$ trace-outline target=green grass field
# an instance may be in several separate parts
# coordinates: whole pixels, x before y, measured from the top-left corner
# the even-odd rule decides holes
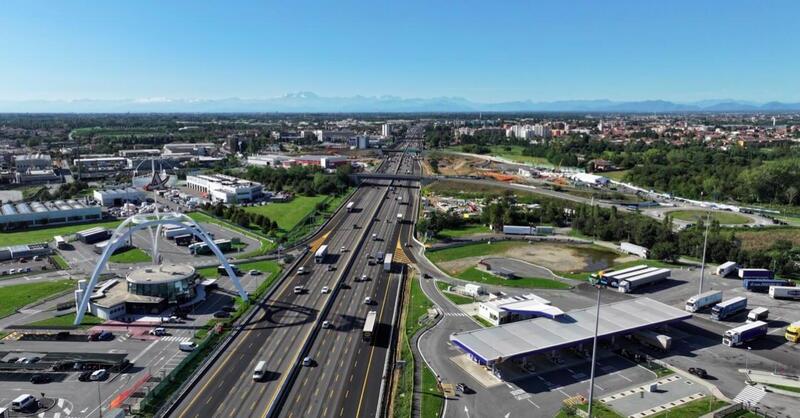
[[[487,226],[483,225],[477,225],[471,224],[460,228],[454,229],[445,229],[441,231],[437,234],[437,238],[445,239],[449,239],[491,232],[491,231]]]
[[[504,279],[489,273],[479,270],[475,267],[471,267],[455,276],[463,280],[490,285],[495,285],[511,287],[526,288],[551,289],[567,289],[572,286],[556,280],[544,278],[530,278]]]
[[[494,325],[483,318],[477,315],[473,315],[472,318],[478,322],[482,327],[487,328],[493,327]]]
[[[8,316],[17,310],[29,304],[59,293],[73,288],[75,283],[70,280],[58,280],[55,281],[20,284],[0,287],[0,318]]]
[[[68,314],[45,319],[27,324],[31,326],[49,327],[55,327],[72,326],[75,319],[75,314]],[[105,320],[89,314],[86,314],[79,328],[85,328],[97,325],[102,324]]]
[[[258,261],[236,264],[242,273],[246,273],[252,269],[258,270],[262,272],[261,278],[265,278],[269,275],[275,275],[281,270],[280,266],[277,262],[266,260],[262,261]],[[208,267],[199,269],[197,271],[199,275],[205,278],[210,278],[217,277],[217,267]]]
[[[429,251],[425,254],[432,262],[436,263],[455,260],[463,258],[489,255],[504,252],[509,249],[519,246],[530,245],[525,242],[509,241],[501,241],[490,244],[484,243],[472,244],[438,250]]]
[[[280,228],[285,232],[290,231],[296,227],[302,219],[314,211],[316,205],[326,199],[328,195],[310,196],[295,196],[292,201],[285,203],[270,203],[264,206],[253,206],[244,208],[247,212],[261,214],[276,222]]]
[[[256,240],[260,243],[259,249],[246,253],[234,255],[234,258],[241,259],[262,255],[276,247],[275,243],[256,233],[247,230],[223,220],[215,218],[204,213],[200,212],[192,212],[187,215],[197,222],[214,224],[239,233]]]
[[[46,242],[52,241],[54,236],[59,235],[70,235],[83,230],[95,227],[105,227],[111,229],[116,228],[122,221],[114,220],[116,221],[108,221],[70,225],[31,229],[27,229],[20,231],[0,233],[0,242],[4,245],[13,245]]]
[[[109,259],[110,262],[115,263],[140,263],[147,262],[151,261],[151,256],[144,251],[138,248],[129,248],[129,249],[113,254]]]
[[[655,415],[650,416],[654,418],[698,418],[722,407],[728,405],[728,403],[712,397],[708,397],[689,402],[679,407],[674,408]]]
[[[720,224],[729,225],[736,225],[747,224],[752,222],[750,218],[742,215],[730,212],[721,212],[711,211],[711,218],[718,221]],[[692,222],[696,222],[706,219],[709,212],[701,210],[677,210],[668,212],[674,219]]]
[[[62,256],[58,254],[55,254],[51,256],[51,257],[54,262],[58,267],[59,269],[66,270],[70,268],[69,264],[68,263]]]
[[[620,171],[616,171],[597,173],[598,174],[616,181],[622,181],[624,177],[628,172],[630,170],[618,170]]]

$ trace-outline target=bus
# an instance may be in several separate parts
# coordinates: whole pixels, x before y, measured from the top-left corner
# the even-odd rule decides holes
[[[373,339],[375,331],[376,324],[376,320],[377,312],[375,311],[369,311],[367,315],[364,323],[364,327],[362,333],[362,339],[371,343]]]

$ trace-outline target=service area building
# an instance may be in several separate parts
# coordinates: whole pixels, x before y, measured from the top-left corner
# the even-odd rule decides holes
[[[524,361],[527,357],[549,353],[566,348],[579,347],[593,340],[595,323],[595,306],[575,310],[550,318],[542,317],[501,325],[495,327],[455,333],[450,336],[451,342],[468,355],[470,359],[482,365],[491,366],[510,360]],[[627,334],[643,329],[652,328],[687,319],[693,315],[652,299],[644,297],[603,305],[601,309],[598,333],[599,338],[608,338]]]
[[[263,196],[263,186],[259,183],[241,179],[236,177],[219,174],[211,175],[191,175],[186,178],[188,188],[200,193],[205,197],[214,202],[232,203],[239,202],[250,202],[259,199]]]
[[[538,317],[554,318],[565,313],[559,308],[552,306],[550,301],[530,293],[525,295],[515,296],[491,300],[486,302],[480,302],[477,315],[496,326],[499,325],[528,319]]]

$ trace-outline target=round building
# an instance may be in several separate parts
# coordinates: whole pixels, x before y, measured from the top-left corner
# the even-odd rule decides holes
[[[159,298],[169,303],[182,303],[190,301],[195,297],[195,288],[199,277],[194,267],[186,264],[160,264],[162,265],[142,267],[132,271],[126,277],[128,294]]]

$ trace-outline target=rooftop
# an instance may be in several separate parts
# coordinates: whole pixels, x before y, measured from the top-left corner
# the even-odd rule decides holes
[[[150,284],[157,283],[167,283],[189,277],[195,273],[195,268],[187,264],[162,264],[157,266],[149,266],[136,269],[129,273],[127,277],[127,282],[138,283],[146,283]]]
[[[450,340],[463,350],[472,355],[481,363],[501,362],[510,358],[526,356],[572,346],[592,340],[595,322],[595,306],[571,311],[554,319],[538,318],[502,325],[495,327],[451,334]],[[628,333],[640,329],[653,327],[690,318],[691,314],[648,298],[638,298],[604,305],[601,307],[598,333],[599,337],[606,337]]]

